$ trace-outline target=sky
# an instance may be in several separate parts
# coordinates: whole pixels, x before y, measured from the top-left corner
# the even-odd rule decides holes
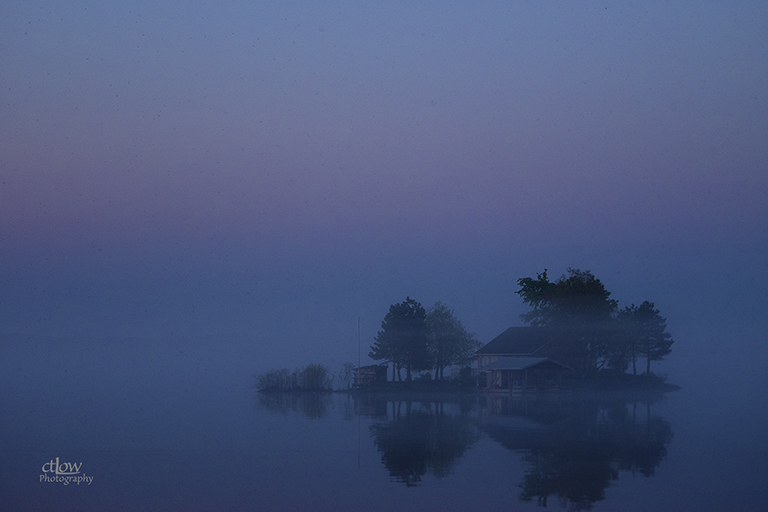
[[[482,343],[521,321],[516,280],[546,269],[555,278],[571,267],[592,270],[622,307],[650,299],[662,310],[681,354],[724,354],[715,341],[731,336],[728,350],[746,354],[760,349],[768,314],[768,4],[759,1],[635,2],[207,2],[9,1],[0,8],[0,332],[4,336],[80,337],[145,339],[238,337],[253,346],[260,368],[358,360],[358,317],[363,358],[389,306],[410,296],[428,307],[443,300]]]

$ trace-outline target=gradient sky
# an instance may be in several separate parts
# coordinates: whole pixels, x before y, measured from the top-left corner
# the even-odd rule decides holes
[[[13,2],[0,9],[0,332],[17,335],[84,336],[238,335],[252,340],[269,366],[357,360],[357,317],[361,317],[364,354],[389,305],[410,296],[428,306],[442,299],[483,342],[520,321],[516,279],[548,268],[554,278],[571,266],[594,271],[623,306],[651,299],[663,311],[683,353],[701,333],[728,332],[737,323],[744,332],[764,332],[768,296],[768,5],[764,2],[238,2]]]

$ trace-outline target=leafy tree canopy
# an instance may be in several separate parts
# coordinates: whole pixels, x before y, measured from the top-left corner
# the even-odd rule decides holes
[[[607,367],[624,372],[630,363],[636,375],[636,358],[645,357],[647,361],[646,373],[650,373],[650,362],[662,359],[671,352],[671,346],[674,342],[666,331],[666,322],[652,302],[645,301],[639,306],[632,305],[619,311],[617,301],[610,298],[610,294],[602,283],[591,272],[568,268],[567,273],[551,283],[545,270],[534,278],[528,277],[518,279],[518,293],[531,310],[521,315],[521,319],[534,327],[559,327],[570,338],[570,356],[576,358],[572,363],[581,371],[588,372]]]
[[[481,345],[473,334],[468,333],[462,323],[448,307],[443,302],[437,302],[429,311],[426,318],[429,335],[429,348],[436,372],[436,379],[442,379],[444,367],[451,365],[464,365],[468,363],[472,355]]]
[[[567,273],[554,282],[549,281],[546,269],[534,279],[529,277],[517,279],[520,288],[516,293],[522,297],[523,303],[532,307],[531,311],[521,315],[521,319],[534,327],[553,326],[587,326],[608,321],[617,308],[618,302],[609,298],[610,294],[601,282],[590,271],[568,268]]]
[[[620,360],[625,367],[624,359],[614,357],[621,347],[617,338],[610,332],[618,304],[617,300],[612,300],[603,283],[589,271],[567,268],[567,274],[553,282],[549,281],[546,269],[534,279],[529,277],[518,279],[519,290],[516,292],[522,297],[524,304],[531,306],[532,310],[521,315],[521,319],[534,327],[557,327],[566,330],[570,340],[569,345],[563,348],[567,354],[568,363],[580,372],[592,372],[611,364],[611,360]]]
[[[393,362],[396,370],[402,367],[406,369],[407,380],[411,380],[412,372],[431,369],[431,362],[428,347],[428,333],[426,321],[426,309],[418,302],[408,297],[405,301],[390,306],[389,311],[382,322],[382,329],[378,332],[369,354],[370,359]]]
[[[652,302],[645,301],[638,306],[632,305],[621,310],[617,316],[623,328],[634,370],[635,357],[639,355],[646,358],[646,373],[650,374],[650,362],[661,360],[671,352],[671,347],[674,342],[670,334],[666,332],[666,319],[660,316],[660,312]]]

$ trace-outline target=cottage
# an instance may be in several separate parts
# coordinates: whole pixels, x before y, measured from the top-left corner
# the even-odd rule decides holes
[[[478,372],[486,371],[492,363],[502,358],[546,358],[567,368],[581,368],[584,364],[584,355],[578,352],[578,344],[573,343],[575,332],[556,328],[536,327],[510,327],[478,350],[473,357],[478,362]]]
[[[522,391],[553,387],[561,385],[563,373],[573,371],[570,367],[547,358],[523,357],[501,357],[485,366],[488,391]]]

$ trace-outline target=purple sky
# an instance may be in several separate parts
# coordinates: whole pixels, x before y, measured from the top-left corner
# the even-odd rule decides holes
[[[410,295],[428,306],[441,299],[485,342],[519,319],[516,279],[548,268],[555,278],[569,266],[592,270],[621,303],[656,301],[680,340],[719,325],[765,321],[768,279],[768,5],[763,2],[417,2],[235,2],[71,2],[6,2],[0,22],[0,331],[11,333],[139,335],[236,333],[253,339],[278,366],[356,358],[357,316],[362,317],[364,353],[389,305]]]

